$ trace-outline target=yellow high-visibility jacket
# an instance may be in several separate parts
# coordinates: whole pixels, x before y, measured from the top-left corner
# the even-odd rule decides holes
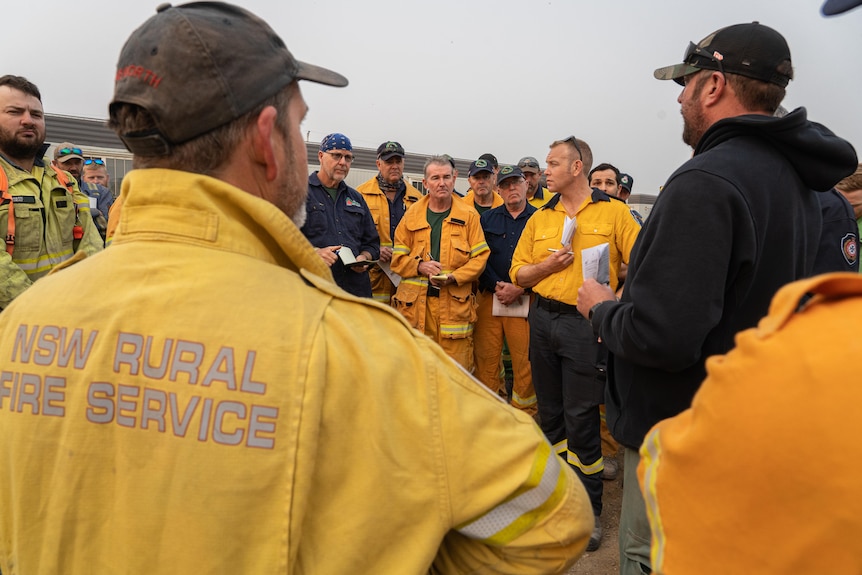
[[[481,228],[479,214],[467,202],[453,197],[451,209],[442,226],[440,252],[441,273],[454,275],[456,282],[440,289],[439,318],[441,337],[455,339],[465,338],[471,335],[476,318],[476,305],[472,283],[478,280],[487,262],[490,252]],[[427,221],[426,212],[430,198],[426,196],[409,208],[396,230],[391,269],[403,277],[393,298],[393,307],[403,314],[411,325],[420,331],[424,330],[427,293],[429,279],[418,274],[418,263],[429,259],[431,249],[431,228]]]
[[[381,189],[376,175],[356,188],[362,194],[366,201],[379,235],[381,248],[386,247],[393,248],[393,240],[390,229],[391,225],[391,218],[388,199]],[[373,298],[377,301],[388,305],[394,288],[393,284],[382,270],[376,266],[372,266],[369,270],[369,275],[371,282]],[[405,210],[422,197],[421,192],[405,181],[406,189],[403,200]]]
[[[124,178],[119,227],[110,249],[39,281],[0,315],[0,568],[4,575],[75,573],[172,574],[277,573],[322,575],[351,573],[402,574],[486,572],[539,573],[564,571],[585,548],[594,519],[581,483],[554,454],[534,422],[492,397],[427,338],[413,330],[390,308],[348,294],[334,284],[326,266],[290,219],[271,204],[211,177],[163,169],[134,170]],[[90,284],[112,288],[87,304],[70,304],[69,295]]]
[[[691,408],[654,426],[643,442],[638,477],[644,493],[652,534],[652,571],[658,574],[862,574],[859,535],[862,531],[862,483],[860,479],[860,422],[862,418],[862,388],[858,384],[862,341],[858,335],[862,310],[862,277],[854,273],[834,273],[792,283],[777,291],[768,313],[756,327],[737,333],[734,350],[706,360],[707,377],[694,397]]]
[[[89,198],[79,190],[76,180],[67,172],[66,177],[73,187],[71,192],[59,181],[53,167],[43,160],[37,160],[32,170],[28,172],[12,164],[0,154],[0,170],[4,170],[8,184],[8,191],[14,207],[15,245],[11,256],[5,249],[5,244],[0,243],[0,309],[5,308],[13,300],[57,265],[70,258],[78,252],[89,256],[103,250],[103,242],[93,221],[89,207]],[[9,202],[4,200],[0,205],[0,234],[6,238],[8,227]],[[83,236],[76,241],[73,234],[76,225],[80,226]]]
[[[475,208],[475,201],[476,199],[474,190],[471,188],[463,198],[463,201],[467,203],[468,206]],[[489,209],[492,209],[504,204],[505,203],[503,199],[500,194],[493,190],[492,195],[492,204]]]

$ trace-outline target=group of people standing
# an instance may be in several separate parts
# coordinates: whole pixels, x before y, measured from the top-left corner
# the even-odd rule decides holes
[[[321,172],[337,183],[343,196],[330,195],[335,219],[323,244],[319,240],[320,200],[310,199],[305,234],[333,269],[338,284],[357,295],[370,296],[397,309],[412,326],[435,340],[450,356],[494,392],[501,391],[500,354],[506,342],[514,374],[510,403],[535,415],[555,451],[577,472],[590,498],[596,523],[587,550],[597,549],[601,539],[602,479],[606,461],[615,468],[617,441],[625,447],[626,488],[621,527],[621,562],[626,573],[650,566],[647,510],[637,485],[638,451],[651,426],[686,409],[704,378],[706,357],[729,351],[735,334],[756,324],[780,286],[815,273],[857,270],[858,231],[851,205],[833,187],[857,166],[852,146],[807,119],[804,108],[788,113],[780,105],[793,73],[788,45],[779,33],[756,22],[724,28],[689,46],[682,64],[656,70],[656,77],[682,84],[683,140],[694,149],[693,158],[669,178],[641,237],[642,216],[624,204],[633,179],[606,162],[593,167],[592,149],[575,136],[552,142],[543,171],[534,157],[524,157],[517,165],[499,166],[491,153],[478,158],[468,169],[470,188],[464,197],[454,191],[457,169],[447,156],[430,157],[424,168],[424,196],[403,179],[404,147],[390,140],[377,149],[378,174],[354,190],[343,183],[353,157],[349,139],[338,133],[326,137],[320,147]],[[370,264],[344,266],[334,254],[346,244]],[[309,178],[310,198],[321,196],[313,191],[324,176],[315,173]],[[535,185],[543,172],[548,189]]]
[[[210,2],[160,7],[131,35],[120,53],[109,123],[134,156],[135,169],[125,177],[114,241],[103,252],[87,197],[72,180],[81,149],[64,143],[47,165],[40,93],[22,77],[0,77],[0,229],[5,225],[7,250],[0,253],[0,458],[0,569],[6,573],[218,573],[454,573],[473,572],[562,573],[602,538],[602,402],[611,434],[625,449],[620,545],[620,573],[859,572],[854,543],[861,530],[856,443],[862,398],[854,385],[862,282],[859,274],[812,275],[823,254],[857,269],[858,228],[852,217],[828,219],[820,196],[837,187],[858,211],[861,184],[854,147],[798,110],[776,115],[793,74],[789,48],[780,33],[756,22],[725,27],[688,46],[682,63],[655,70],[656,78],[679,83],[685,140],[694,156],[671,175],[644,225],[618,195],[632,179],[608,163],[595,166],[589,143],[573,135],[551,142],[543,170],[533,156],[502,167],[484,155],[469,166],[467,196],[455,194],[456,168],[449,156],[433,156],[425,162],[422,194],[403,179],[404,148],[393,140],[377,148],[377,175],[354,190],[343,182],[355,157],[348,137],[331,133],[319,145],[319,170],[309,176],[299,126],[307,111],[299,81],[345,87],[342,75],[296,60],[267,23],[239,6]],[[507,340],[515,373],[510,408],[476,382],[499,392],[502,340]],[[69,294],[109,284],[111,291],[83,306]],[[821,557],[831,551],[839,568],[823,568]]]

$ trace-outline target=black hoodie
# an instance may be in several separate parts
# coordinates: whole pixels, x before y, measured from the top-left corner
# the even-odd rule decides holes
[[[767,313],[771,298],[782,285],[810,275],[818,247],[821,224],[820,208],[815,192],[826,191],[857,168],[857,158],[853,147],[823,126],[807,120],[804,107],[781,118],[763,115],[746,115],[723,119],[711,126],[699,141],[693,157],[670,176],[635,244],[621,302],[599,306],[592,323],[611,353],[606,401],[608,425],[614,437],[628,447],[638,449],[649,429],[657,422],[686,410],[705,376],[706,357],[728,352],[738,331],[752,327]]]

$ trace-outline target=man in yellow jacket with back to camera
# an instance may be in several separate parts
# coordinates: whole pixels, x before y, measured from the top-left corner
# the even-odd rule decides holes
[[[166,3],[128,39],[119,58],[109,122],[134,155],[134,169],[123,181],[119,224],[110,249],[40,280],[0,315],[0,569],[5,574],[140,574],[305,573],[310,574],[539,573],[564,572],[585,548],[592,520],[586,496],[575,476],[559,462],[530,417],[502,404],[389,308],[341,290],[299,229],[305,209],[307,156],[299,125],[307,110],[298,79],[343,87],[348,81],[339,74],[297,61],[267,23],[235,5],[205,2],[172,7]],[[69,296],[85,283],[113,286],[109,296],[83,306],[69,305]]]

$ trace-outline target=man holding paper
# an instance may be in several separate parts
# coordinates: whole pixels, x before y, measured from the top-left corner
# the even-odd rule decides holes
[[[533,387],[529,355],[529,328],[527,317],[529,294],[509,281],[509,270],[515,248],[528,220],[537,209],[526,201],[527,183],[523,172],[518,166],[501,166],[496,179],[497,185],[505,203],[481,214],[480,221],[490,253],[486,267],[479,279],[477,318],[474,334],[475,345],[476,377],[493,392],[500,392],[500,362],[504,336],[507,341],[512,359],[514,380],[511,402],[513,406],[533,415],[537,412],[535,391]]]
[[[571,137],[551,143],[545,173],[549,190],[558,194],[529,219],[514,252],[510,274],[513,283],[537,294],[529,313],[530,334],[530,359],[541,427],[558,454],[572,466],[583,482],[590,497],[595,518],[595,527],[587,550],[597,550],[601,540],[602,482],[603,460],[601,451],[599,406],[604,396],[604,375],[599,364],[600,347],[588,321],[577,312],[577,292],[586,277],[596,277],[615,290],[620,263],[626,263],[640,228],[625,204],[610,199],[604,192],[590,188],[587,178],[592,162],[592,153],[585,141]]]
[[[412,326],[438,343],[449,356],[471,373],[474,366],[473,331],[476,318],[476,307],[473,285],[484,269],[489,256],[489,251],[480,225],[478,213],[464,201],[454,196],[455,174],[453,166],[444,156],[432,156],[425,163],[423,184],[428,193],[409,208],[396,229],[390,269],[402,277],[392,301],[392,306],[400,312]]]
[[[422,193],[406,180],[403,175],[405,159],[405,151],[401,144],[395,141],[387,141],[378,146],[376,165],[379,173],[356,188],[363,196],[373,217],[380,240],[380,265],[371,267],[369,274],[374,299],[387,305],[391,305],[391,297],[395,292],[398,275],[392,275],[390,267],[395,230],[407,209],[422,197]]]
[[[308,176],[308,195],[306,205],[306,219],[301,231],[315,248],[318,254],[330,268],[336,284],[347,292],[360,297],[372,297],[372,289],[367,265],[361,265],[363,261],[377,260],[380,254],[380,243],[379,236],[370,211],[361,193],[344,183],[354,159],[351,141],[344,134],[334,133],[326,136],[321,142],[318,154],[321,169]]]

